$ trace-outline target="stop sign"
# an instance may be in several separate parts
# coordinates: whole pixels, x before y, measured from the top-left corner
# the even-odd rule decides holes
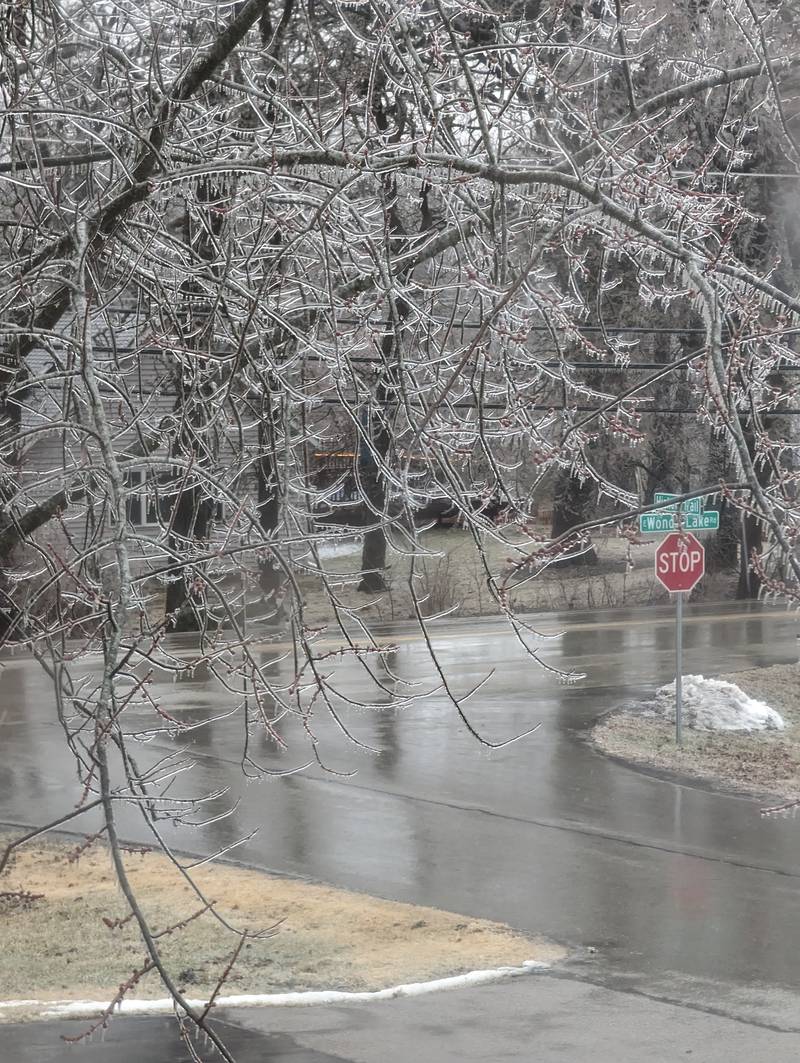
[[[668,535],[658,546],[655,556],[655,569],[656,577],[669,592],[689,592],[704,575],[704,548],[697,538],[689,532],[675,532]]]

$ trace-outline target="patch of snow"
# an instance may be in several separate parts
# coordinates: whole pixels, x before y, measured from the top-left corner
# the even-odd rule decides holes
[[[331,558],[347,556],[349,555],[358,556],[361,550],[361,543],[356,537],[342,536],[335,539],[318,544],[318,553],[321,558]]]
[[[781,730],[786,726],[780,714],[765,703],[751,698],[735,684],[725,681],[705,678],[701,675],[687,675],[683,677],[682,694],[682,719],[687,727],[698,730],[715,731],[748,731]],[[656,693],[653,708],[655,713],[669,720],[675,721],[675,681],[662,686]]]
[[[422,982],[405,984],[370,992],[317,991],[219,996],[215,1003],[215,1008],[242,1007],[302,1006],[362,1002],[419,996],[440,991],[494,983],[550,969],[548,964],[529,959],[519,967],[509,967],[469,972],[464,974]],[[24,1004],[30,1006],[39,1004],[41,1018],[77,1017],[88,1018],[101,1014],[108,1006],[107,1002],[90,1001],[22,1002],[0,1002],[0,1012],[5,1007]],[[170,998],[153,1000],[124,999],[115,1010],[116,1014],[134,1015],[174,1013],[174,1004]],[[190,1007],[202,1010],[207,1002],[203,1000],[188,999],[187,1003]]]

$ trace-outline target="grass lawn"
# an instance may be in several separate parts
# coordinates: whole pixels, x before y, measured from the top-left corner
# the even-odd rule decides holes
[[[593,743],[604,752],[633,762],[722,783],[737,791],[775,795],[789,800],[800,798],[800,663],[749,670],[719,677],[734,683],[752,697],[765,702],[780,713],[786,725],[784,731],[744,732],[708,732],[683,729],[684,747],[679,750],[675,745],[674,724],[651,716],[628,712],[615,713],[599,723],[592,733]]]
[[[527,959],[550,961],[563,955],[557,946],[516,933],[506,926],[225,865],[212,865],[194,871],[194,878],[219,914],[239,929],[257,931],[275,926],[275,933],[246,943],[222,992],[226,995],[317,989],[371,990],[478,969],[520,965]],[[3,1000],[108,999],[143,961],[145,953],[133,920],[118,928],[114,922],[127,914],[106,849],[97,846],[74,862],[72,847],[56,844],[17,849],[12,866],[0,877],[0,996]],[[209,995],[239,940],[208,911],[180,930],[161,939],[167,968],[189,997]],[[165,855],[127,854],[126,860],[134,886],[154,930],[161,931],[204,907]],[[165,991],[156,973],[144,977],[130,997],[164,997]],[[0,1002],[0,1019],[20,1020],[21,1009],[3,1009]],[[35,896],[26,902],[12,895],[21,890]]]

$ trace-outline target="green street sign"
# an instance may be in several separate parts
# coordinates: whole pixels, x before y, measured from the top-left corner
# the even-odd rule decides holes
[[[656,513],[639,514],[639,531],[642,533],[666,533],[674,531],[676,527],[675,519],[673,514],[654,512]]]
[[[708,510],[698,514],[686,514],[684,521],[684,526],[686,530],[699,531],[705,531],[718,530],[719,526],[719,511]]]
[[[668,533],[678,530],[677,513],[665,513],[661,511],[638,515],[640,533]],[[686,531],[713,531],[719,529],[719,511],[712,510],[699,513],[685,513],[682,522],[682,529]],[[657,497],[656,501],[661,501]]]
[[[680,504],[674,503],[671,501],[678,497],[675,493],[655,492],[653,498],[654,503],[667,503],[663,508],[666,510],[677,511],[680,505],[684,513],[698,514],[702,513],[702,498],[699,497],[688,500]]]

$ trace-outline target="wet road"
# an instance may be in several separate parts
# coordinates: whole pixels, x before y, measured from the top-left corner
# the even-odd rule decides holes
[[[238,1063],[409,1063],[499,1063],[510,1060],[543,1063],[748,1063],[797,1063],[799,1037],[720,1017],[586,984],[575,978],[541,974],[495,985],[383,1002],[308,1007],[222,1010],[217,1013],[217,1029]],[[68,1020],[2,1027],[0,1063],[189,1063],[194,1058],[180,1039],[174,1018],[116,1017],[105,1040],[65,1046],[60,1036],[79,1036],[86,1028],[86,1020]],[[202,1060],[218,1059],[193,1038]]]
[[[441,693],[398,712],[389,706],[376,710],[341,708],[346,722],[360,740],[383,750],[379,756],[359,750],[328,725],[319,723],[320,746],[330,768],[359,771],[351,780],[315,770],[286,779],[244,784],[241,774],[242,727],[234,717],[195,731],[190,742],[199,762],[190,780],[193,793],[227,784],[243,800],[236,814],[201,832],[172,838],[185,849],[199,851],[230,844],[257,826],[260,833],[235,852],[244,861],[386,896],[502,920],[596,952],[582,952],[571,969],[582,978],[783,1029],[800,1030],[800,923],[800,821],[759,819],[756,799],[715,793],[638,773],[592,752],[582,735],[600,714],[626,699],[647,694],[674,674],[672,612],[669,608],[543,617],[541,628],[566,634],[542,647],[548,664],[589,673],[580,684],[567,686],[533,666],[505,629],[485,619],[440,626],[435,643],[458,691],[466,691],[494,668],[492,676],[468,704],[471,720],[492,740],[507,738],[540,721],[537,733],[505,749],[488,752],[468,735]],[[1,818],[25,824],[63,813],[74,793],[73,773],[63,754],[47,680],[31,662],[11,659],[0,674]],[[709,674],[796,659],[796,624],[790,615],[725,604],[689,610],[685,634],[686,670]],[[162,685],[166,707],[193,722],[220,710],[220,696],[198,672],[191,680]],[[397,644],[390,667],[402,680],[422,680],[432,672],[423,647],[409,627],[386,630]],[[352,664],[337,666],[342,691],[370,702],[377,694],[361,668]],[[285,754],[264,741],[255,751],[265,765],[286,768],[306,758],[299,735]],[[156,758],[167,748],[166,740],[143,747],[143,756]],[[123,830],[131,838],[142,837],[140,824],[129,816]],[[285,664],[271,664],[273,674],[289,674]],[[275,650],[264,647],[264,663],[275,659]]]

